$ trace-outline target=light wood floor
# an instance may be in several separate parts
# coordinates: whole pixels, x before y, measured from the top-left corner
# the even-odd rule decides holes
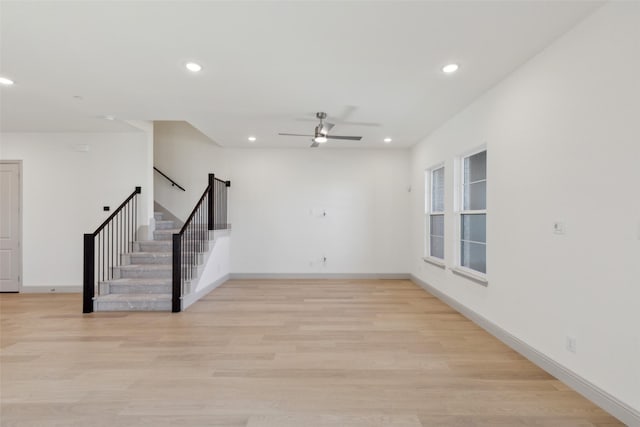
[[[1,294],[1,426],[167,426],[288,427],[551,426],[614,426],[620,423],[409,281],[230,281],[183,313],[100,313],[82,316],[80,295]]]

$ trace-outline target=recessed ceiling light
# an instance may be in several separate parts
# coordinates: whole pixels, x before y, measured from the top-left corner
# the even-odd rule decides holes
[[[13,83],[15,82],[10,79],[4,77],[0,77],[0,84],[8,86],[15,84]]]
[[[383,141],[386,143],[388,143],[392,142],[392,139],[389,137],[386,138],[385,137]]]
[[[456,72],[459,68],[458,64],[453,63],[445,66],[442,69],[443,72],[449,74]]]
[[[194,62],[189,62],[185,64],[185,67],[190,71],[194,72],[198,72],[202,70],[202,66]]]
[[[257,138],[254,136],[249,136],[248,139],[251,142],[255,142]]]

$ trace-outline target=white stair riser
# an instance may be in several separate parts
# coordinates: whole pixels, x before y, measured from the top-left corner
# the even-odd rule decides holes
[[[154,241],[139,241],[134,243],[134,251],[149,252],[172,252],[172,241],[160,241],[162,242]]]
[[[172,292],[172,284],[132,284],[100,283],[100,290],[102,295],[111,294],[166,294]]]
[[[136,269],[124,269],[116,268],[114,271],[114,278],[171,278],[172,274],[171,269],[165,270],[144,269],[140,268]]]
[[[98,298],[95,302],[94,307],[95,311],[171,311],[171,301],[104,301],[100,301]]]
[[[151,264],[156,265],[171,265],[173,261],[171,252],[159,252],[151,254],[140,254],[133,252],[135,253],[126,254],[122,255],[122,261],[121,265],[127,265],[131,264],[142,265],[147,265]],[[198,252],[195,254],[196,260],[196,264],[202,264],[204,256],[203,253]],[[192,254],[184,254],[182,258],[184,262],[190,263],[195,256]]]
[[[160,221],[156,221],[155,225],[155,229],[157,230],[174,229],[176,228],[175,223],[174,221],[166,221],[162,220]]]
[[[173,239],[173,235],[178,233],[170,229],[165,230],[158,230],[154,231],[154,241],[170,241]],[[187,231],[183,233],[183,239],[190,240],[200,241],[204,239],[206,242],[208,232]]]
[[[134,253],[123,255],[123,264],[172,264],[172,255],[169,251],[168,253],[161,252],[152,255],[148,254],[138,254]]]
[[[164,233],[156,231],[154,231],[154,240],[169,241],[171,241],[173,237],[173,234],[171,233]]]

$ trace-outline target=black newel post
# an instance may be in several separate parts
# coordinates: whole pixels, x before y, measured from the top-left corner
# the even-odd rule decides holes
[[[208,174],[209,181],[208,208],[208,230],[214,230],[214,211],[215,205],[214,194],[215,174]]]
[[[173,235],[172,246],[172,312],[181,312],[181,272],[182,268],[181,261],[181,235],[177,233]]]
[[[94,234],[84,234],[84,247],[83,270],[83,313],[89,313],[93,312],[93,299],[95,295],[95,238]]]

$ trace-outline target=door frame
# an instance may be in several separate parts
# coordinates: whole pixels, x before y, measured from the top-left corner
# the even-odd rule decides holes
[[[19,278],[18,283],[18,293],[22,293],[24,279],[23,274],[23,199],[22,195],[23,191],[23,160],[0,160],[0,164],[16,164],[18,167],[18,222],[18,237],[19,241],[18,254],[19,258],[18,263]]]

